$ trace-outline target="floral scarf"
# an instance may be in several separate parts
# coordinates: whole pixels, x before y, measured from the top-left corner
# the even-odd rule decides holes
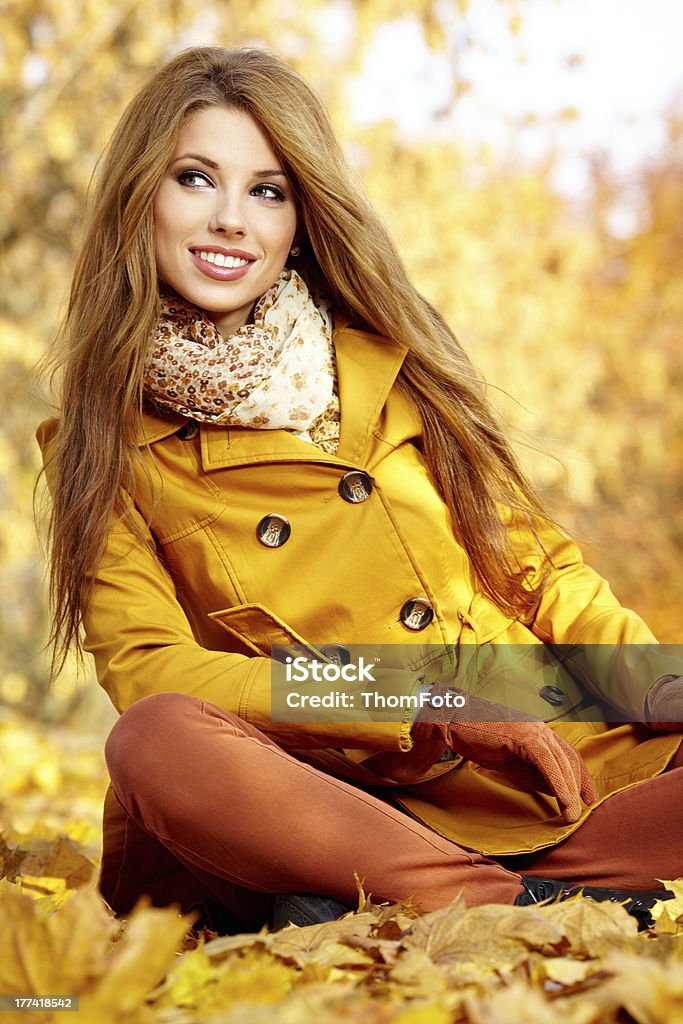
[[[153,344],[145,362],[144,392],[157,405],[203,422],[267,429],[286,429],[333,455],[337,451],[340,417],[330,311],[324,301],[315,302],[300,275],[287,268],[256,304],[252,324],[245,325],[225,341],[211,321],[194,306],[178,296],[164,296]]]

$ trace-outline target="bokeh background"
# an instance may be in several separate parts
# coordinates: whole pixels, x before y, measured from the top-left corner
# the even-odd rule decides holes
[[[89,176],[122,108],[155,66],[189,44],[269,46],[299,69],[321,92],[353,164],[394,233],[419,289],[446,315],[491,385],[491,397],[515,430],[521,456],[560,521],[576,534],[590,562],[610,579],[620,599],[643,614],[663,642],[682,641],[683,467],[683,109],[674,4],[657,0],[333,0],[18,0],[1,3],[0,62],[2,288],[0,292],[0,488],[3,510],[0,532],[0,712],[91,734],[103,731],[114,715],[88,672],[78,681],[73,666],[48,690],[46,571],[34,519],[32,493],[40,462],[32,434],[49,409],[49,389],[34,368],[53,337],[66,294]]]

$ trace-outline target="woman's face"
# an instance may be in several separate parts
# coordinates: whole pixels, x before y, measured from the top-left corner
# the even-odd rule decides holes
[[[153,206],[156,260],[159,277],[179,294],[202,310],[215,324],[220,333],[227,338],[249,321],[256,300],[275,282],[284,266],[298,225],[293,190],[265,133],[250,115],[235,109],[212,106],[189,113],[181,127],[176,150],[156,193]]]

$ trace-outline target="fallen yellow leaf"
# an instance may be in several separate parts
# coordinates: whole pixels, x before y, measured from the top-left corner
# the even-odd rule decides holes
[[[683,917],[683,879],[675,880],[659,880],[664,888],[674,891],[674,898],[664,901],[657,901],[654,906],[651,912],[653,918],[656,922],[665,911],[670,920],[676,921]]]
[[[42,914],[29,897],[14,887],[0,889],[0,919],[3,923],[0,933],[0,991],[33,994],[60,993],[71,994],[81,992],[91,977],[101,973],[110,942],[119,927],[107,913],[101,900],[92,889],[83,889],[73,894],[60,910],[49,916]]]

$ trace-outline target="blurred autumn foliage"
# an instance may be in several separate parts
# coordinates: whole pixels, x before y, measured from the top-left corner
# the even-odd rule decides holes
[[[415,925],[406,910],[377,911],[319,934],[188,942],[180,959],[173,954],[188,925],[172,912],[140,908],[125,928],[112,921],[88,882],[99,857],[99,817],[105,779],[99,747],[110,714],[86,710],[95,687],[75,688],[70,675],[47,691],[45,570],[33,520],[32,489],[39,467],[34,427],[49,412],[47,384],[33,370],[55,332],[66,290],[90,173],[123,107],[153,67],[185,46],[201,43],[268,45],[300,70],[322,94],[351,158],[396,237],[419,288],[446,315],[490,383],[492,398],[519,433],[521,455],[559,520],[575,532],[589,560],[610,579],[621,600],[641,612],[663,642],[682,642],[683,453],[683,111],[663,113],[668,139],[658,156],[627,183],[638,214],[630,234],[614,234],[612,213],[625,185],[596,154],[583,203],[571,202],[553,188],[553,153],[534,166],[484,150],[468,151],[445,126],[470,86],[459,71],[461,49],[473,44],[465,0],[363,0],[207,0],[202,5],[182,0],[3,0],[0,4],[1,237],[0,376],[4,428],[0,436],[0,489],[5,510],[0,537],[3,591],[0,624],[0,874],[0,991],[47,991],[62,977],[61,991],[84,992],[85,1020],[249,1021],[352,1020],[369,1024],[524,1021],[682,1020],[680,925],[665,912],[657,939],[635,935],[633,923],[619,907],[589,908],[581,901],[541,913],[515,908],[477,919],[459,907]],[[434,116],[434,132],[408,142],[392,121],[361,128],[349,119],[347,85],[361,71],[378,27],[397,17],[412,19],[415,33],[433,53],[448,56],[450,96]],[[515,33],[529,0],[498,0],[499,18]]]

